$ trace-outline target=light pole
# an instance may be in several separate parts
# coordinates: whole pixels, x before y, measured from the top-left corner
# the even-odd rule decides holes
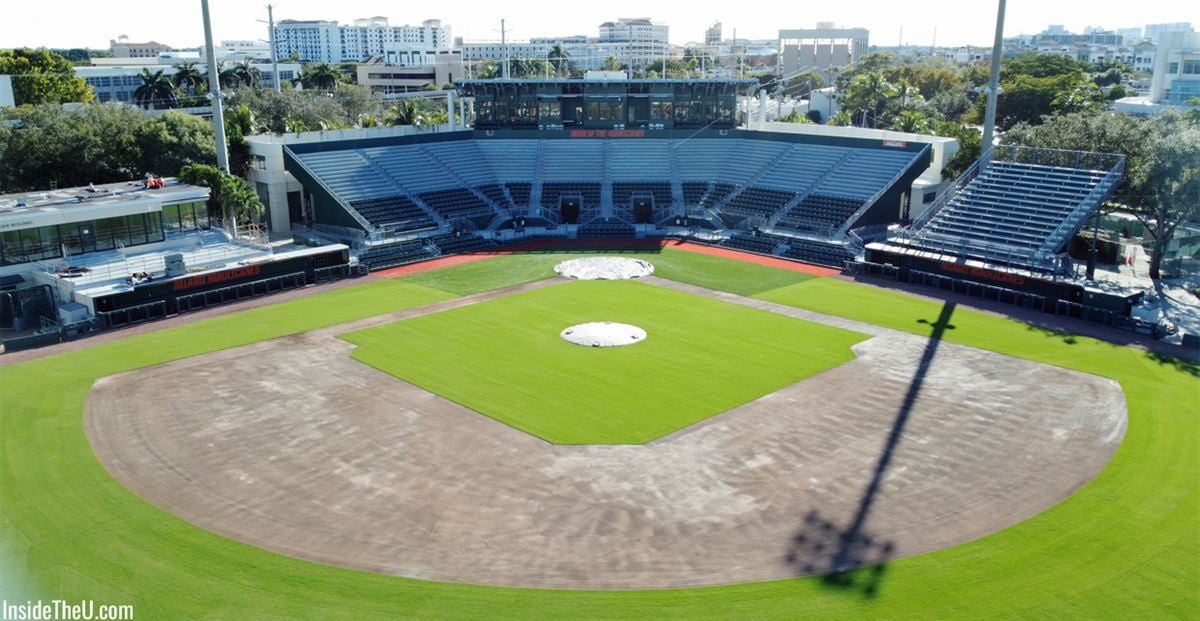
[[[981,149],[981,157],[988,158],[984,163],[990,160],[995,126],[997,102],[1000,91],[999,78],[1003,45],[1003,32],[1006,4],[1006,0],[999,0],[994,42],[992,54],[990,76]]]
[[[276,94],[281,92],[277,53],[275,38],[275,31],[273,17],[273,5],[267,3],[266,7],[268,11],[268,19],[266,23],[269,25],[269,43],[271,50],[271,58],[273,74],[273,89]],[[264,23],[262,19],[257,21]]]
[[[205,50],[208,67],[209,94],[212,100],[212,114],[216,147],[216,156],[218,167],[228,174],[230,173],[224,124],[219,79],[219,74],[213,42],[210,17],[209,13],[208,0],[201,0],[201,4],[205,39]]]

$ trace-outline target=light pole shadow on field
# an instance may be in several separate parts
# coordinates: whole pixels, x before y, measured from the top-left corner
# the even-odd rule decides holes
[[[805,516],[801,527],[793,539],[785,560],[801,575],[822,574],[820,583],[833,588],[860,593],[863,597],[872,598],[878,595],[889,562],[895,551],[895,542],[882,539],[867,531],[865,527],[907,423],[946,330],[955,328],[949,322],[956,305],[952,302],[946,302],[932,327],[930,336],[877,461],[870,480],[861,496],[853,518],[844,528],[814,509]]]

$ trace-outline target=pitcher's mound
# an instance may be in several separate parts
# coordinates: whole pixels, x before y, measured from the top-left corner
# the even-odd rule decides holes
[[[644,341],[647,335],[646,331],[634,325],[609,322],[591,322],[568,327],[559,334],[564,339],[574,344],[591,347],[611,347],[629,345]]]
[[[655,267],[649,262],[636,259],[620,257],[590,257],[565,261],[555,266],[555,272],[561,276],[583,280],[615,280],[632,279],[652,275]]]

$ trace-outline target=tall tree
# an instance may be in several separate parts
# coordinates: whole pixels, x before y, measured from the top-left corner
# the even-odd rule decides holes
[[[173,84],[182,91],[194,96],[200,94],[203,87],[206,82],[206,74],[201,72],[194,63],[187,61],[183,61],[176,67],[176,71],[172,78]]]
[[[892,129],[903,132],[922,134],[927,134],[932,132],[932,120],[925,114],[918,110],[910,109],[901,112],[892,119]]]
[[[897,91],[894,85],[887,81],[880,72],[859,73],[851,84],[846,94],[845,103],[847,108],[855,110],[854,117],[862,119],[862,127],[875,127],[882,121],[881,114],[888,102],[897,96]]]
[[[1177,227],[1182,223],[1200,221],[1200,128],[1186,127],[1162,135],[1153,142],[1149,150],[1150,162],[1146,172],[1146,187],[1148,195],[1139,214],[1152,238],[1150,261],[1150,278],[1157,280],[1161,277],[1161,266],[1168,244],[1173,238]]]
[[[0,50],[0,75],[12,76],[13,92],[16,105],[52,103],[85,102],[93,101],[94,96],[91,87],[81,78],[75,77],[72,63],[62,56],[43,49],[39,50],[21,48],[10,50]]]
[[[304,88],[329,91],[334,89],[341,78],[341,73],[331,64],[322,62],[308,65],[303,68],[301,75],[301,82]]]
[[[254,67],[251,59],[247,58],[233,65],[233,73],[238,85],[256,89],[259,86],[261,75],[258,69]]]
[[[552,65],[554,76],[561,78],[565,78],[570,76],[571,72],[571,65],[570,56],[564,49],[561,44],[555,44],[550,50],[548,54],[548,59]]]
[[[135,101],[143,107],[151,109],[165,109],[175,107],[177,102],[177,88],[170,78],[165,75],[163,70],[152,71],[148,68],[144,68],[139,76],[142,83],[134,90],[133,95]]]
[[[617,71],[621,69],[621,64],[615,56],[609,56],[604,62],[601,67],[602,70],[609,71]]]
[[[13,128],[1,123],[5,130],[0,137],[0,193],[26,191],[44,188],[52,182],[62,187],[140,179],[145,171],[167,176],[177,174],[182,165],[191,162],[212,162],[214,158],[214,141],[211,123],[195,116],[173,111],[160,115],[150,115],[135,107],[91,105],[73,111],[54,103],[36,106],[24,106],[7,110],[3,118],[14,121]]]

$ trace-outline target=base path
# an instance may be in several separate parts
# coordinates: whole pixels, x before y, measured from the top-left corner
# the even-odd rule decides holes
[[[352,360],[352,345],[338,339],[332,327],[99,379],[87,403],[84,426],[96,455],[118,480],[149,501],[200,527],[268,550],[333,565],[426,579],[528,587],[621,588],[682,587],[767,580],[877,564],[966,542],[1029,518],[1063,500],[1097,474],[1114,454],[1126,430],[1125,397],[1112,380],[870,326],[871,338],[854,346],[857,359],[645,445],[555,446]],[[355,328],[452,307],[444,304],[354,324]],[[790,314],[767,303],[690,288],[694,292]],[[565,281],[554,279],[522,286],[516,292]],[[653,278],[643,286],[668,286]]]
[[[492,250],[449,256],[372,272],[373,276],[392,277],[401,277],[487,259],[499,256],[524,252],[563,250],[568,251],[591,250],[641,250],[654,251],[663,248],[671,248],[821,276],[831,276],[839,274],[839,270],[773,257],[735,250],[675,240],[538,240]]]

